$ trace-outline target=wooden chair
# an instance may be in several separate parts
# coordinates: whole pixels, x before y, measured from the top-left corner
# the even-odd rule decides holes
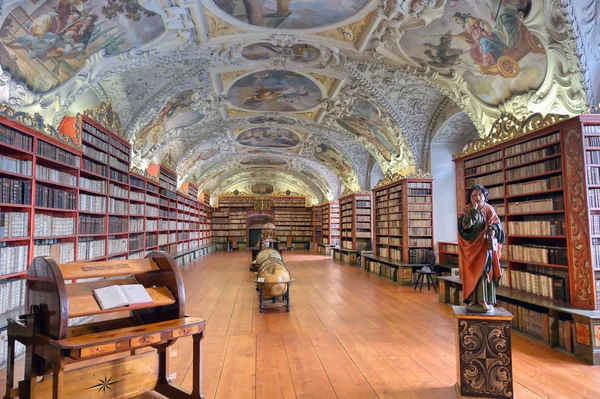
[[[165,252],[152,252],[143,259],[76,263],[59,265],[50,257],[36,257],[27,271],[27,301],[31,307],[31,314],[21,316],[19,321],[9,319],[8,330],[9,357],[7,364],[7,381],[5,398],[60,398],[91,397],[100,393],[103,399],[133,397],[153,390],[170,398],[202,398],[201,357],[205,323],[203,319],[185,317],[185,293],[181,275],[172,257]],[[178,338],[193,336],[193,389],[191,393],[171,385],[169,368],[170,348]],[[93,294],[94,289],[114,285],[133,284],[143,284],[154,303],[109,309],[101,309]],[[26,345],[25,376],[14,389],[14,346],[16,340]],[[69,326],[69,318],[101,315],[103,320],[77,326]],[[37,376],[44,376],[43,381],[37,382]]]

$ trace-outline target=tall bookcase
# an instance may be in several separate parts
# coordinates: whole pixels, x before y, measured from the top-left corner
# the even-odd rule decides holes
[[[313,219],[313,243],[317,244],[321,244],[323,241],[323,216],[322,214],[323,210],[323,206],[320,205],[312,207]]]
[[[292,248],[297,248],[308,249],[313,236],[313,214],[311,209],[306,207],[306,197],[300,196],[270,196],[271,206],[274,212],[274,222],[277,227],[277,236],[281,242],[286,243],[291,240]]]
[[[341,248],[352,250],[365,250],[372,238],[372,222],[371,218],[372,208],[372,197],[371,193],[353,193],[340,198],[340,213],[341,235]]]
[[[374,189],[373,193],[375,200],[374,212],[375,216],[375,241],[374,252],[377,256],[408,264],[417,264],[428,263],[430,251],[433,251],[433,187],[431,179],[406,178]]]
[[[456,159],[458,204],[461,211],[466,201],[466,193],[472,184],[483,184],[490,191],[490,201],[499,213],[504,215],[507,244],[503,247],[508,263],[508,289],[521,291],[542,298],[583,309],[599,309],[600,269],[598,223],[600,216],[599,190],[600,154],[600,117],[596,115],[582,115]]]
[[[322,207],[322,217],[323,225],[322,230],[323,240],[323,244],[327,244],[339,246],[340,244],[340,234],[339,201],[334,201],[324,204]]]

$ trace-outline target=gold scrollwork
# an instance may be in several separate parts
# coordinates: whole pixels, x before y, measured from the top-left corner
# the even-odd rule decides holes
[[[519,119],[512,115],[503,115],[494,122],[487,137],[483,139],[479,139],[467,144],[465,148],[460,153],[452,155],[454,159],[459,158],[489,148],[507,141],[533,132],[543,128],[560,122],[570,117],[566,115],[553,114],[543,115],[540,113],[535,113],[529,116]]]
[[[205,8],[205,13],[208,26],[208,37],[215,37],[236,34],[241,33],[245,33],[246,31],[239,28],[224,21]]]
[[[393,173],[390,171],[386,172],[383,178],[379,181],[375,187],[376,188],[382,187],[392,183],[397,182],[404,179],[434,179],[434,176],[429,172],[424,171],[420,169],[416,170],[405,175],[401,173]]]
[[[362,19],[358,21],[352,23],[346,26],[340,27],[336,29],[328,31],[316,33],[318,34],[316,35],[329,37],[340,40],[353,43],[357,41],[364,26],[365,26],[368,16],[368,15]]]
[[[336,78],[331,76],[324,75],[315,73],[309,73],[309,75],[313,77],[321,83],[326,90],[328,92],[329,92],[333,84],[336,80]]]
[[[80,131],[78,128],[74,138],[56,129],[50,125],[45,123],[42,115],[36,113],[32,115],[22,111],[17,111],[8,105],[3,103],[4,104],[0,104],[0,115],[4,116],[7,118],[22,124],[43,134],[57,139],[62,142],[70,146],[80,149],[81,147],[81,136]]]
[[[118,134],[119,136],[124,137],[124,134],[121,122],[119,116],[113,108],[111,98],[109,97],[107,102],[102,102],[93,109],[84,110],[84,114],[98,123],[110,130]]]
[[[258,198],[260,199],[255,199],[254,204],[254,210],[270,210],[271,208],[271,203],[270,199],[262,198]]]

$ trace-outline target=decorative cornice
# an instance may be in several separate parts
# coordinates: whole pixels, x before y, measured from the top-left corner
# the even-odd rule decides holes
[[[16,111],[8,105],[0,102],[0,115],[4,116],[9,119],[22,124],[45,135],[56,139],[74,148],[81,148],[81,138],[80,129],[76,129],[74,137],[68,135],[61,132],[50,125],[45,123],[43,118],[40,114],[36,113],[32,115],[28,113],[20,111]]]
[[[416,171],[408,173],[406,175],[399,173],[386,172],[385,176],[380,180],[374,188],[382,187],[392,183],[400,181],[406,179],[434,179],[434,175],[429,172],[424,171],[418,168]]]
[[[459,153],[453,155],[453,160],[503,143],[509,140],[531,133],[535,131],[560,122],[570,117],[568,115],[548,114],[535,113],[529,116],[521,118],[520,120],[513,115],[503,115],[494,122],[487,137],[483,139],[479,139],[467,144],[466,148]]]
[[[108,129],[122,137],[125,137],[120,119],[117,113],[112,106],[112,101],[109,96],[107,102],[103,101],[93,109],[86,110],[82,113]]]

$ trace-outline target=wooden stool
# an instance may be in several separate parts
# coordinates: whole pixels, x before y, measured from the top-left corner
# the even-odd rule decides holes
[[[436,274],[432,271],[418,270],[414,272],[418,275],[418,276],[414,286],[415,291],[420,282],[420,292],[422,292],[422,290],[424,282],[424,276],[425,276],[427,280],[428,292],[430,289],[430,282],[432,286],[433,284],[434,291],[437,292],[437,289],[435,283],[433,279],[433,275]]]

